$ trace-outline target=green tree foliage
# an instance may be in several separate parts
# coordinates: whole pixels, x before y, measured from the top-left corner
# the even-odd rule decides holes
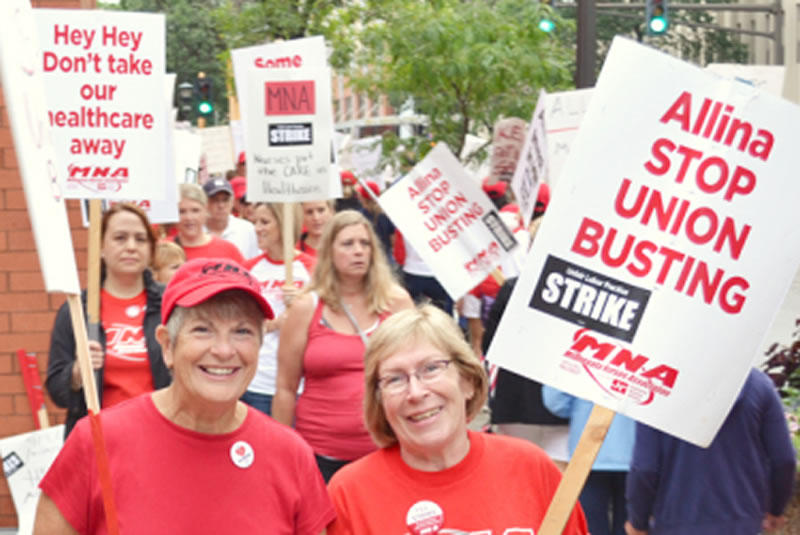
[[[468,134],[489,135],[497,118],[512,116],[528,119],[533,111],[539,89],[556,90],[572,86],[572,65],[574,61],[574,27],[555,14],[556,32],[548,34],[537,28],[546,7],[532,0],[366,0],[334,12],[323,27],[333,45],[331,64],[349,77],[353,89],[371,96],[387,95],[395,109],[412,102],[415,113],[428,117],[426,128],[410,139],[399,140],[390,135],[384,138],[384,154],[393,157],[392,163],[402,169],[420,159],[435,141],[444,141],[458,156]],[[483,150],[464,159],[485,158]]]
[[[103,6],[108,9],[141,12],[158,12],[166,14],[166,72],[176,73],[176,83],[188,82],[193,84],[198,72],[205,72],[207,77],[212,81],[214,103],[217,117],[224,120],[228,107],[225,88],[226,65],[219,59],[226,49],[225,44],[214,25],[212,14],[222,2],[213,0],[120,0],[120,4]]]

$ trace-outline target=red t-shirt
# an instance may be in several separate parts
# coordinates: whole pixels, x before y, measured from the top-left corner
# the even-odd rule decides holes
[[[232,260],[240,264],[244,264],[245,260],[238,248],[230,242],[221,238],[212,235],[210,240],[207,244],[199,246],[186,246],[185,244],[177,242],[184,250],[188,261],[198,258],[224,258]]]
[[[125,299],[117,298],[105,290],[101,290],[101,321],[106,337],[105,359],[104,363],[102,408],[107,408],[123,401],[154,389],[143,328],[143,323],[146,305],[146,295],[145,290],[133,298]]]

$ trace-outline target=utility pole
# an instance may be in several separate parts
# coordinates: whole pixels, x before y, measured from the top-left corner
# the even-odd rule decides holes
[[[595,83],[596,37],[596,3],[592,0],[578,0],[577,13],[577,43],[576,62],[577,68],[575,84],[577,88],[593,87]]]

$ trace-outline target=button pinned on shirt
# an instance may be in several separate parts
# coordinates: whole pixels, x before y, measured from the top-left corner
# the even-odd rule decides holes
[[[407,513],[406,519],[407,526],[412,535],[434,535],[443,527],[444,519],[443,511],[439,505],[434,502],[427,500],[422,500],[411,506]]]
[[[237,441],[231,446],[230,451],[231,459],[236,466],[242,469],[246,469],[252,465],[254,461],[254,452],[252,446],[248,443],[244,441]]]

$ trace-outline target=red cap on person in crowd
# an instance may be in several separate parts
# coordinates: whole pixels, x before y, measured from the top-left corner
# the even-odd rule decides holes
[[[346,185],[356,185],[357,181],[354,175],[351,171],[347,170],[342,170],[340,173],[341,184]]]
[[[372,192],[376,197],[380,195],[380,189],[377,183],[373,181],[367,180],[366,184]],[[360,197],[366,200],[369,196],[367,192],[360,182],[356,187],[356,189]]]
[[[488,183],[489,177],[486,177],[482,183],[482,189],[490,198],[495,199],[501,197],[506,194],[507,188],[507,182],[499,180],[493,184],[489,185]]]
[[[244,151],[241,151],[238,156],[237,163],[238,164],[246,164],[246,156]]]
[[[517,203],[509,203],[498,210],[501,212],[508,212],[518,214],[520,213],[520,209]]]
[[[243,290],[252,296],[263,312],[266,319],[274,319],[274,313],[262,294],[257,280],[241,265],[231,260],[218,258],[199,258],[185,262],[172,277],[163,294],[161,311],[162,323],[166,324],[175,306],[188,307],[197,305],[222,292],[230,290]]]
[[[243,176],[235,176],[230,180],[230,184],[233,190],[233,194],[235,198],[241,200],[246,193],[246,178]]]
[[[534,215],[538,215],[544,213],[549,203],[550,197],[550,189],[547,183],[542,182],[539,187],[536,204],[534,208]]]

